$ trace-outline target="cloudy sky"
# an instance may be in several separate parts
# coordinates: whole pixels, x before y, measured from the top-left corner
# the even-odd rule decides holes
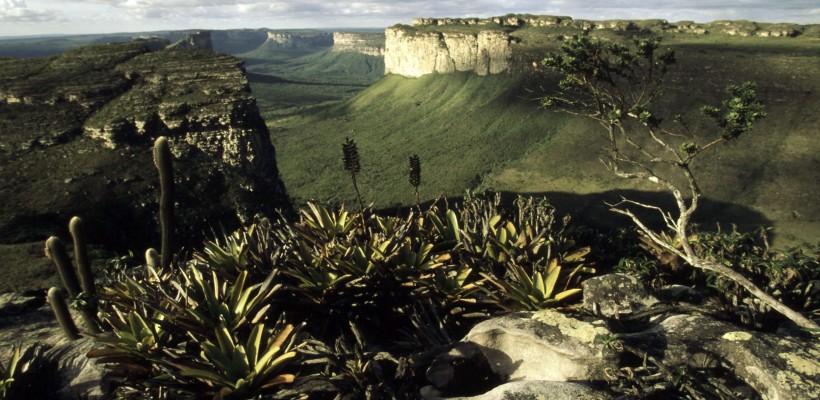
[[[207,29],[248,28],[269,28],[274,29],[297,28],[385,27],[398,23],[409,23],[413,17],[484,17],[514,13],[562,15],[586,19],[613,19],[662,18],[670,21],[687,20],[706,22],[718,19],[746,19],[769,22],[820,23],[820,1],[816,0],[516,0],[512,1],[490,0],[459,0],[455,1],[417,0],[404,1],[364,0],[355,1],[317,0],[294,1],[288,0],[261,1],[257,0],[0,0],[0,36],[53,34],[58,33],[106,33],[198,28]]]

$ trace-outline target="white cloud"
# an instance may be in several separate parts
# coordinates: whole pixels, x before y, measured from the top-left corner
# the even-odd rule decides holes
[[[50,11],[34,8],[29,8],[24,0],[3,0],[0,3],[0,21],[4,22],[19,23],[27,23],[53,21],[58,19],[58,14]]]
[[[718,19],[747,19],[770,22],[820,23],[817,0],[512,0],[508,1],[486,0],[457,0],[453,1],[427,0],[398,1],[394,0],[274,0],[270,1],[254,0],[0,0],[0,36],[11,34],[29,34],[33,26],[67,33],[76,32],[137,31],[194,28],[214,29],[243,28],[377,27],[409,22],[415,17],[485,17],[514,13],[568,15],[574,18],[597,19],[624,18],[635,19],[660,18],[675,21],[686,19],[706,22]],[[59,17],[66,23],[36,24],[43,21],[53,21]]]

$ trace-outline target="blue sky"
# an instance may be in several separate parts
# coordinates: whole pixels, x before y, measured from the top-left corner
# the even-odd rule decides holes
[[[514,1],[480,0],[439,1],[422,0],[400,1],[369,0],[351,1],[323,0],[288,1],[226,0],[0,0],[0,36],[53,34],[58,33],[99,33],[186,29],[269,28],[273,29],[308,28],[384,27],[399,23],[409,23],[413,17],[484,17],[514,13],[561,15],[584,19],[633,19],[662,18],[670,21],[687,20],[705,22],[721,19],[746,19],[765,22],[793,22],[805,24],[820,23],[820,0],[528,0]]]

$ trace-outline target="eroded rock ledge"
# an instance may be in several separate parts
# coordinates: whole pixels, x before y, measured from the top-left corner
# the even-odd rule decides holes
[[[284,188],[279,177],[274,150],[268,130],[260,116],[240,59],[206,50],[185,48],[206,46],[211,42],[204,32],[182,41],[175,49],[161,49],[156,40],[83,47],[50,58],[0,60],[0,181],[5,182],[0,189],[0,243],[18,243],[43,240],[49,235],[63,232],[70,215],[81,215],[89,222],[92,239],[106,244],[132,248],[154,239],[157,185],[150,149],[155,137],[165,135],[171,139],[177,179],[181,237],[194,238],[212,230],[207,221],[220,221],[227,226],[288,205]]]

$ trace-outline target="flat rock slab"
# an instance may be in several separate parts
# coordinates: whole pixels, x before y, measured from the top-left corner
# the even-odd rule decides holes
[[[515,381],[499,386],[488,392],[477,396],[467,397],[453,397],[446,400],[583,400],[602,400],[613,399],[610,395],[604,392],[601,392],[582,384],[567,382],[543,381]]]
[[[463,340],[477,344],[489,362],[493,371],[509,380],[572,381],[592,379],[605,366],[613,365],[616,356],[595,339],[612,334],[602,321],[588,322],[577,319],[552,310],[543,310],[535,312],[512,314],[484,321],[476,325]]]
[[[636,277],[625,274],[615,273],[587,279],[583,284],[583,308],[593,314],[608,318],[616,318],[621,315],[629,315],[658,303],[658,300],[647,292],[642,284]]]
[[[641,347],[670,367],[685,366],[697,368],[725,367],[760,394],[763,399],[781,400],[820,399],[820,346],[815,338],[804,338],[745,330],[733,324],[698,315],[673,315],[662,322],[655,328],[645,332],[625,335],[621,338],[637,347]]]

